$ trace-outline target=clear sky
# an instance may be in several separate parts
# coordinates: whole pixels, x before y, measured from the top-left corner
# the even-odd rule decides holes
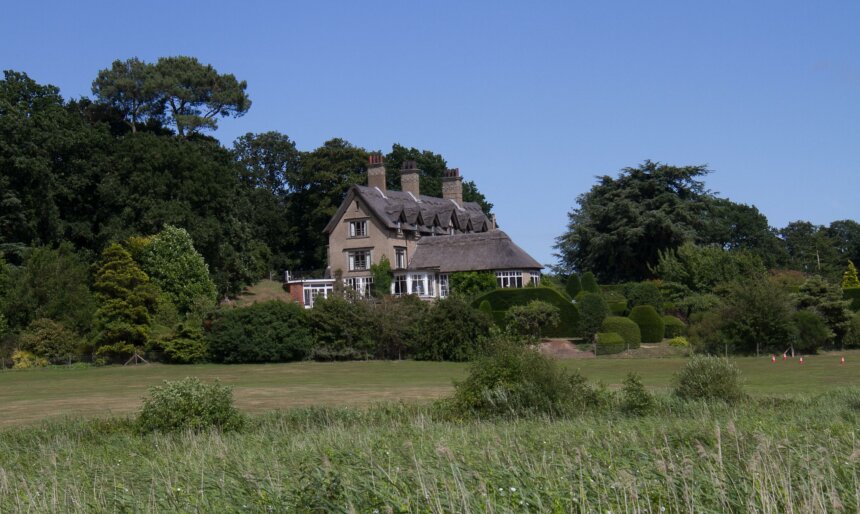
[[[836,219],[860,219],[860,1],[808,1],[455,2],[429,1],[259,2],[223,1],[59,2],[0,0],[0,68],[24,71],[39,82],[56,84],[66,98],[87,95],[96,73],[118,58],[138,57],[149,62],[168,55],[190,55],[247,81],[253,105],[246,117],[223,121],[215,135],[228,145],[242,133],[276,130],[287,134],[307,151],[336,136],[369,149],[389,150],[394,142],[440,153],[494,203],[500,226],[542,263],[553,262],[552,243],[562,231],[577,196],[592,187],[595,175],[610,174],[648,159],[675,164],[707,164],[714,170],[705,183],[726,198],[757,205],[775,227],[800,218],[824,225]]]

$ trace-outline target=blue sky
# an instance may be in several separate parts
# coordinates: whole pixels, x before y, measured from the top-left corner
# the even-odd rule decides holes
[[[494,202],[500,225],[540,262],[553,263],[552,243],[562,231],[577,196],[592,187],[595,175],[610,174],[648,159],[675,164],[708,164],[714,171],[705,183],[724,197],[758,206],[775,227],[800,218],[823,224],[838,219],[860,219],[860,1],[663,2],[234,2],[27,2],[0,0],[0,68],[25,71],[39,82],[56,84],[66,98],[87,95],[93,78],[114,59],[136,56],[149,62],[166,55],[190,55],[248,82],[253,105],[246,117],[222,121],[215,135],[228,145],[242,133],[276,130],[287,134],[307,151],[336,136],[366,148],[386,150],[395,142],[441,153]]]

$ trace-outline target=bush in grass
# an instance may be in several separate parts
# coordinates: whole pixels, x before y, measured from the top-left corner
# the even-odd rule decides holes
[[[530,341],[536,341],[540,339],[543,331],[556,327],[560,320],[558,308],[546,302],[538,300],[534,300],[525,306],[514,306],[509,309],[506,314],[506,326],[513,333],[524,337]]]
[[[278,301],[271,301],[252,304],[247,307],[223,310],[215,315],[211,329],[206,335],[210,358],[215,362],[228,363],[275,362],[302,360],[308,356],[313,345],[313,341],[308,327],[305,310],[297,304]]]
[[[641,339],[641,332],[639,326],[633,321],[628,318],[616,316],[609,316],[603,322],[600,328],[600,332],[607,333],[616,333],[620,335],[627,346],[632,349],[640,347]]]
[[[457,297],[449,297],[436,302],[417,324],[415,357],[420,360],[465,361],[475,358],[481,351],[481,347],[489,335],[492,321],[483,313],[474,309]]]
[[[591,272],[585,272],[581,278],[581,284],[582,290],[591,293],[599,293],[600,289],[597,281],[595,275]]]
[[[581,375],[567,373],[553,360],[532,349],[518,345],[501,342],[494,347],[492,352],[478,359],[470,366],[468,375],[464,381],[456,383],[453,397],[444,403],[449,413],[458,418],[477,416],[481,417],[512,416],[527,414],[574,414],[586,408],[602,405],[605,395],[589,386]]]
[[[740,370],[726,359],[720,357],[700,355],[692,358],[675,376],[675,394],[684,400],[718,400],[733,403],[740,401],[745,397],[740,377]]]
[[[77,360],[78,356],[78,341],[76,335],[61,323],[50,319],[43,318],[32,321],[20,337],[20,349],[53,363]]]
[[[600,329],[602,323],[609,313],[609,309],[602,295],[595,293],[587,293],[576,303],[580,313],[580,324],[582,337],[590,341]]]
[[[621,393],[621,410],[630,415],[641,416],[649,414],[653,412],[656,406],[655,398],[645,389],[638,374],[634,373],[629,373],[625,378],[623,387]]]
[[[677,336],[670,339],[667,344],[672,347],[680,347],[684,348],[689,347],[689,341],[683,336]]]
[[[371,312],[368,304],[361,300],[348,298],[336,295],[325,299],[321,298],[315,301],[313,309],[309,311],[310,326],[315,340],[314,358],[320,360],[368,359],[374,351],[373,328],[370,322]],[[336,358],[322,358],[323,355],[340,356]]]
[[[664,324],[664,337],[670,339],[679,336],[687,336],[687,326],[682,320],[674,316],[666,315],[662,317]]]
[[[49,364],[47,359],[37,356],[27,351],[17,350],[12,354],[13,368],[16,369],[29,369],[33,368],[44,367]]]
[[[632,308],[629,318],[639,326],[641,333],[641,341],[644,343],[657,343],[662,341],[664,332],[664,321],[652,305],[640,305]]]
[[[225,431],[242,429],[245,419],[233,405],[232,388],[218,383],[205,384],[195,377],[188,377],[178,381],[165,381],[163,385],[149,388],[149,397],[144,399],[142,409],[137,417],[136,424],[139,431],[145,433],[151,432],[192,431],[198,432],[203,430],[216,429]]]
[[[596,355],[606,355],[620,353],[627,349],[627,345],[621,335],[613,332],[601,332],[596,334],[596,347],[595,345]]]

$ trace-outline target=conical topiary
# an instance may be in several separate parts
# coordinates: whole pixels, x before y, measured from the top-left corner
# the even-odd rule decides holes
[[[581,280],[581,284],[582,290],[592,293],[599,293],[599,287],[595,275],[591,272],[587,272],[582,275]]]
[[[565,288],[567,293],[571,299],[575,299],[577,295],[582,289],[582,285],[579,277],[576,273],[572,273],[567,280]]]
[[[841,288],[843,289],[860,288],[860,278],[858,278],[858,272],[853,262],[849,259],[847,270],[844,272],[841,284]]]

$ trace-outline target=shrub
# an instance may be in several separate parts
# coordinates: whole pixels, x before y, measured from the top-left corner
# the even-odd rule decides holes
[[[600,392],[588,386],[584,378],[578,374],[568,374],[553,360],[542,355],[536,350],[521,346],[501,343],[489,355],[479,358],[470,366],[468,375],[464,381],[456,383],[454,395],[447,402],[447,406],[452,414],[458,417],[479,416],[516,416],[524,414],[573,414],[585,408],[598,406],[604,401]]]
[[[629,318],[639,326],[641,333],[641,341],[644,343],[657,343],[663,340],[664,326],[663,320],[652,305],[638,305],[632,309]]]
[[[568,278],[565,287],[567,293],[571,299],[575,298],[578,293],[582,290],[582,285],[579,277],[576,273],[572,273]]]
[[[635,373],[627,373],[621,393],[621,410],[630,415],[641,416],[649,414],[655,410],[656,404],[654,397],[647,391],[641,381],[641,378]]]
[[[377,304],[371,308],[372,314],[373,328],[374,354],[379,357],[389,359],[400,359],[411,356],[414,351],[415,341],[417,334],[418,326],[430,307],[429,303],[422,300],[415,295],[406,295],[401,297],[386,296]]]
[[[525,337],[531,341],[536,341],[540,339],[542,331],[556,327],[560,320],[558,308],[546,302],[538,300],[534,300],[525,306],[514,306],[509,309],[506,314],[506,325],[511,332]],[[485,299],[482,304],[490,305]]]
[[[742,400],[745,396],[740,377],[740,370],[724,358],[700,355],[692,358],[675,376],[675,394],[684,400],[716,400],[734,403]]]
[[[595,276],[592,272],[585,272],[581,278],[581,282],[582,290],[591,293],[599,293],[600,289]]]
[[[490,301],[484,300],[482,301],[481,301],[479,306],[479,310],[488,316],[491,317],[493,316],[493,311],[492,307],[489,302]]]
[[[856,267],[850,259],[848,262],[848,266],[842,277],[841,285],[841,289],[860,288],[860,279],[858,279],[858,272]]]
[[[689,347],[689,342],[685,337],[681,336],[677,336],[672,338],[668,341],[668,345],[674,347],[682,347],[684,348]]]
[[[663,300],[662,295],[658,287],[652,282],[634,282],[625,284],[624,295],[628,300],[628,304],[631,309],[637,306],[644,305],[650,305],[659,312],[662,312],[663,304]]]
[[[687,326],[682,320],[674,316],[666,315],[662,317],[664,324],[664,338],[670,339],[679,336],[686,336],[687,332]]]
[[[857,313],[852,317],[851,326],[846,337],[844,341],[845,345],[852,347],[856,347],[860,346],[860,313]]]
[[[378,263],[371,265],[370,270],[373,278],[372,289],[373,295],[380,298],[390,294],[391,290],[391,286],[393,279],[393,275],[390,262],[384,254],[380,259]]]
[[[633,321],[628,318],[615,316],[610,316],[605,319],[600,327],[600,331],[606,333],[616,333],[620,335],[627,346],[632,349],[640,347],[641,339],[641,332],[639,326]]]
[[[346,358],[352,358],[367,359],[374,351],[373,328],[370,322],[371,314],[368,304],[361,300],[349,300],[341,296],[332,296],[328,298],[315,301],[313,309],[309,311],[310,326],[316,342],[315,353],[322,351],[341,355]]]
[[[50,319],[42,318],[32,322],[20,336],[20,349],[47,360],[52,363],[65,362],[72,359],[77,360],[78,354],[78,343],[76,335],[61,323]]]
[[[96,364],[101,365],[112,363],[125,363],[136,351],[136,347],[131,344],[124,342],[118,342],[111,344],[98,347],[94,354],[96,358]]]
[[[609,313],[608,305],[601,294],[593,293],[588,293],[576,302],[580,313],[580,324],[582,337],[590,341],[598,331],[602,323]]]
[[[418,323],[416,341],[416,358],[422,360],[466,361],[476,357],[480,352],[481,346],[489,335],[491,320],[483,313],[474,309],[457,297],[450,297],[436,302]]]
[[[807,310],[801,310],[792,314],[792,321],[797,330],[797,341],[793,348],[801,352],[814,353],[823,346],[832,338],[833,334],[827,326],[821,316],[815,312]]]
[[[224,363],[275,362],[301,360],[309,355],[313,342],[308,326],[304,309],[297,304],[278,301],[271,301],[252,304],[247,307],[223,310],[215,315],[211,329],[206,336],[211,360]]]
[[[20,350],[14,352],[12,356],[13,366],[14,369],[27,369],[47,366],[48,362],[45,358],[39,357],[29,352]]]
[[[607,302],[609,309],[610,313],[614,316],[624,316],[627,310],[628,300],[624,299],[622,300],[615,300]]]
[[[595,344],[596,355],[606,355],[620,353],[626,350],[627,345],[621,335],[613,332],[601,332],[596,334],[596,346]]]
[[[853,313],[850,307],[850,303],[844,299],[844,293],[836,286],[817,276],[811,276],[800,286],[799,291],[795,297],[797,309],[813,309],[820,315],[831,331],[831,341],[841,341],[848,331]]]
[[[860,312],[860,288],[848,288],[843,290],[843,299],[851,301],[849,308],[856,312]]]
[[[165,381],[162,386],[155,386],[149,389],[149,397],[144,399],[142,409],[137,417],[136,424],[139,431],[144,433],[153,432],[164,432],[189,430],[197,432],[204,430],[217,429],[225,431],[242,429],[245,419],[233,405],[232,388],[218,383],[204,384],[196,377],[188,377],[178,381]]]
[[[497,288],[497,280],[494,274],[490,272],[458,272],[450,275],[450,284],[451,292],[469,299],[493,290]]]
[[[205,362],[208,352],[208,348],[200,327],[193,323],[183,323],[178,325],[174,334],[170,337],[160,343],[161,348],[165,358],[169,362],[181,364],[188,364]]]
[[[541,286],[534,288],[510,289],[496,289],[472,301],[472,307],[478,307],[482,301],[488,301],[492,307],[493,313],[503,313],[494,317],[500,326],[504,326],[504,311],[515,305],[526,305],[532,301],[539,300],[546,302],[558,308],[560,319],[559,324],[554,328],[545,330],[543,334],[546,337],[575,337],[579,335],[579,313],[577,309],[569,300],[553,289]]]

